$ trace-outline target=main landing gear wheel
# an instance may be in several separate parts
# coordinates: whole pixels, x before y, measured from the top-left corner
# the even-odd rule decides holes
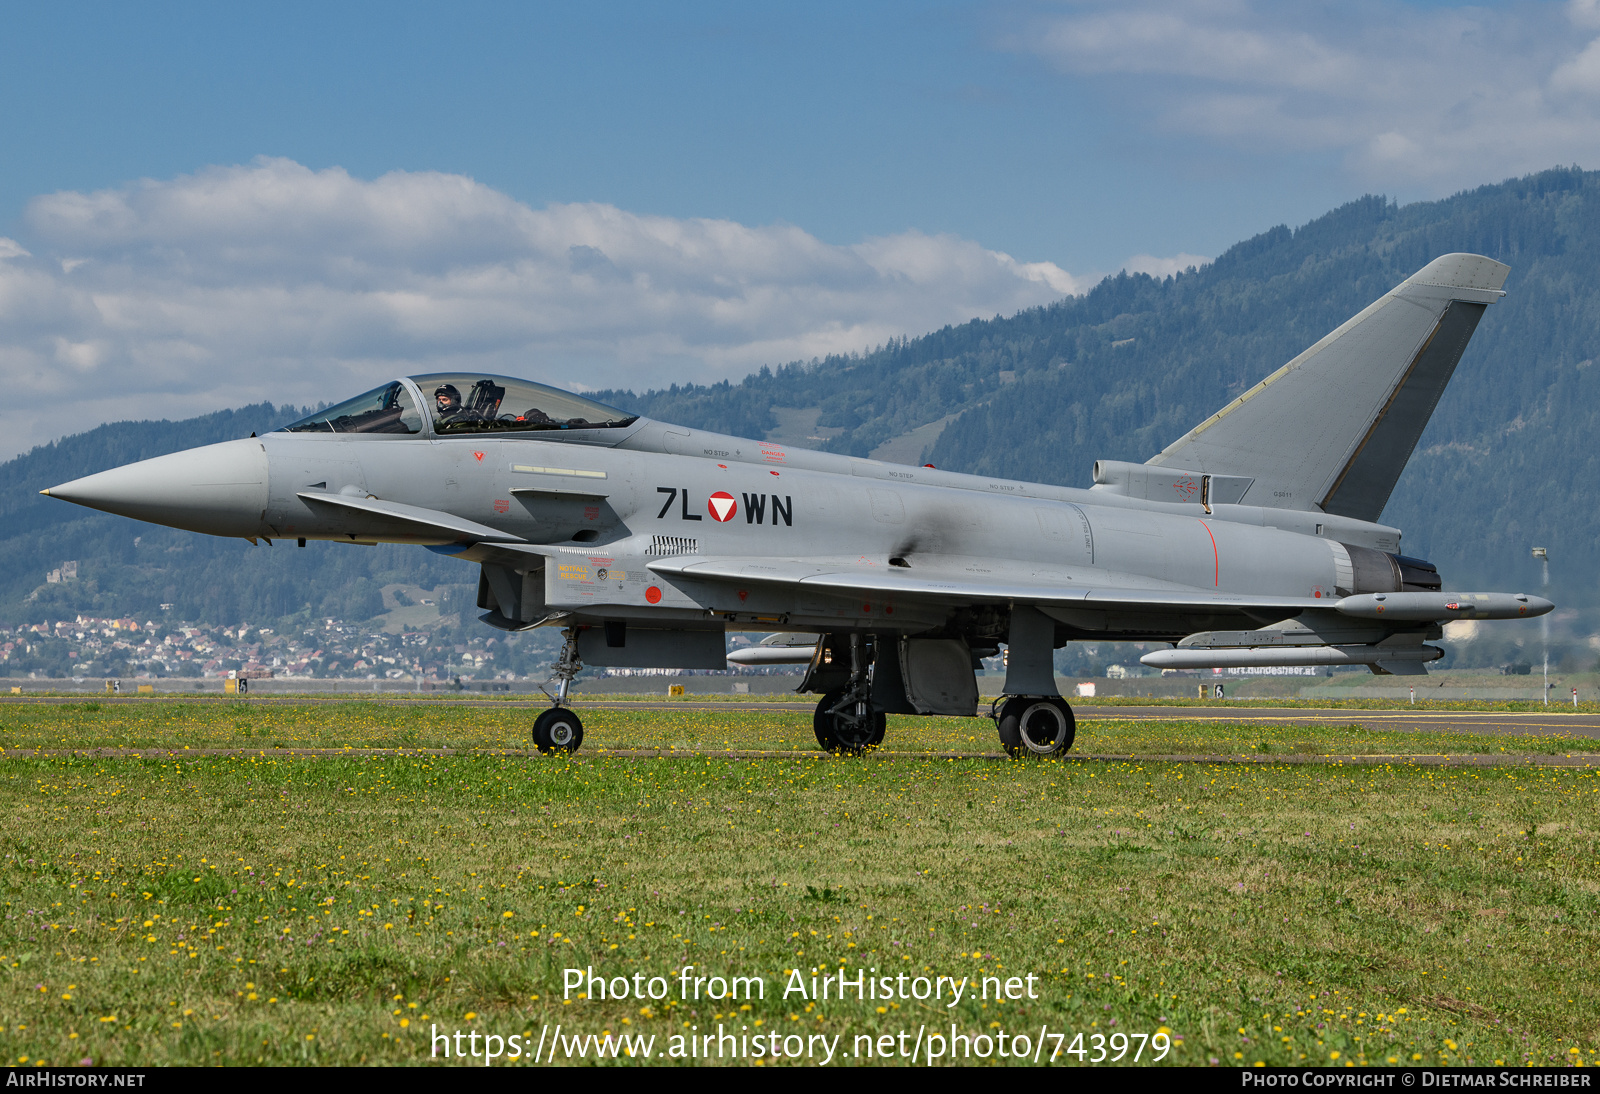
[[[559,753],[569,754],[576,751],[581,744],[583,736],[583,726],[577,715],[568,708],[555,707],[544,711],[536,718],[532,730],[532,742],[541,752],[548,755]]]
[[[841,687],[827,693],[818,704],[814,714],[814,733],[820,746],[831,752],[852,755],[861,753],[880,744],[886,732],[886,714],[876,710],[864,699],[849,699],[849,687]]]
[[[1075,738],[1075,718],[1068,703],[1060,697],[1032,697],[1023,696],[1009,698],[1001,707],[997,720],[999,736],[1003,746],[1012,757],[1035,756],[1057,756],[1070,750]]]

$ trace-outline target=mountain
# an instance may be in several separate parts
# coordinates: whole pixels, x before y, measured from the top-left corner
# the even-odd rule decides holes
[[[1382,517],[1405,530],[1405,551],[1433,559],[1454,588],[1538,588],[1530,546],[1550,549],[1553,596],[1567,604],[1591,605],[1600,545],[1600,477],[1594,443],[1600,424],[1600,173],[1558,169],[1405,207],[1378,197],[1364,197],[1294,230],[1279,226],[1233,247],[1207,266],[1163,279],[1125,273],[1053,305],[901,339],[867,352],[763,369],[737,383],[594,393],[607,402],[664,420],[785,443],[1029,480],[1087,486],[1095,458],[1143,461],[1439,254],[1481,252],[1511,265],[1506,298],[1489,309]],[[379,588],[400,580],[429,587],[474,580],[466,566],[411,547],[255,546],[161,529],[39,498],[41,487],[132,460],[272,428],[302,412],[263,404],[179,422],[116,423],[43,446],[0,467],[0,612],[17,621],[75,612],[145,615],[170,602],[172,619],[258,622],[299,612],[361,620],[380,611]],[[71,558],[81,562],[78,582],[44,585],[45,573]]]

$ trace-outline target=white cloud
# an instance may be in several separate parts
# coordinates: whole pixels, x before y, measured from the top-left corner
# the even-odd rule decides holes
[[[1003,42],[1008,49],[1044,56],[1066,73],[1106,89],[1110,100],[1161,134],[1275,156],[1287,151],[1334,152],[1354,178],[1367,185],[1420,187],[1433,193],[1571,162],[1600,162],[1600,5],[1594,0],[1460,8],[1367,3],[1326,6],[1305,0],[1270,5],[1259,0],[1091,0],[1034,22]]]
[[[1553,89],[1591,95],[1600,93],[1600,38],[1590,42],[1578,56],[1560,65],[1551,76],[1550,84]]]
[[[259,400],[300,403],[345,397],[397,374],[461,366],[503,372],[572,387],[643,386],[741,376],[757,366],[870,347],[888,338],[1045,303],[1090,286],[1049,262],[1023,262],[961,238],[912,232],[834,247],[789,224],[751,227],[729,221],[637,215],[605,204],[563,204],[536,210],[461,175],[395,172],[368,182],[336,168],[316,172],[286,159],[265,160],[93,193],[59,193],[34,199],[26,213],[28,247],[0,239],[0,328],[0,378],[29,397],[0,410],[0,457],[110,419],[188,415]]]

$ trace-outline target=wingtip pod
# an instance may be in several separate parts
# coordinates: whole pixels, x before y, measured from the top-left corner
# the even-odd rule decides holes
[[[1468,253],[1453,253],[1438,257],[1403,283],[1401,289],[1408,285],[1433,285],[1458,289],[1466,289],[1497,293],[1502,292],[1510,267],[1486,256]]]
[[[1555,604],[1543,598],[1525,594],[1479,593],[1392,592],[1355,595],[1344,598],[1332,605],[1340,614],[1357,618],[1407,622],[1433,622],[1460,619],[1483,620],[1538,617],[1552,611]]]

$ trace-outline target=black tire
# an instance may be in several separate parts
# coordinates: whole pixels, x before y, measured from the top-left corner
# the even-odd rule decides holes
[[[826,751],[834,751],[834,745],[831,730],[831,719],[824,713],[834,704],[838,691],[828,693],[819,702],[814,714],[813,723],[814,735],[820,748]]]
[[[1001,708],[997,722],[999,736],[1003,747],[1014,758],[1030,756],[1047,757],[1060,755],[1071,749],[1075,739],[1075,718],[1068,703],[1060,697],[1021,697],[1009,698]]]
[[[846,710],[835,712],[848,690],[842,687],[827,693],[817,705],[813,722],[814,734],[821,748],[837,754],[853,755],[862,753],[881,744],[886,731],[886,715],[882,712],[868,707],[864,719],[858,711]]]
[[[532,730],[533,744],[544,754],[569,754],[576,751],[582,743],[583,729],[581,721],[573,711],[564,708],[556,707],[542,712],[535,720]]]

